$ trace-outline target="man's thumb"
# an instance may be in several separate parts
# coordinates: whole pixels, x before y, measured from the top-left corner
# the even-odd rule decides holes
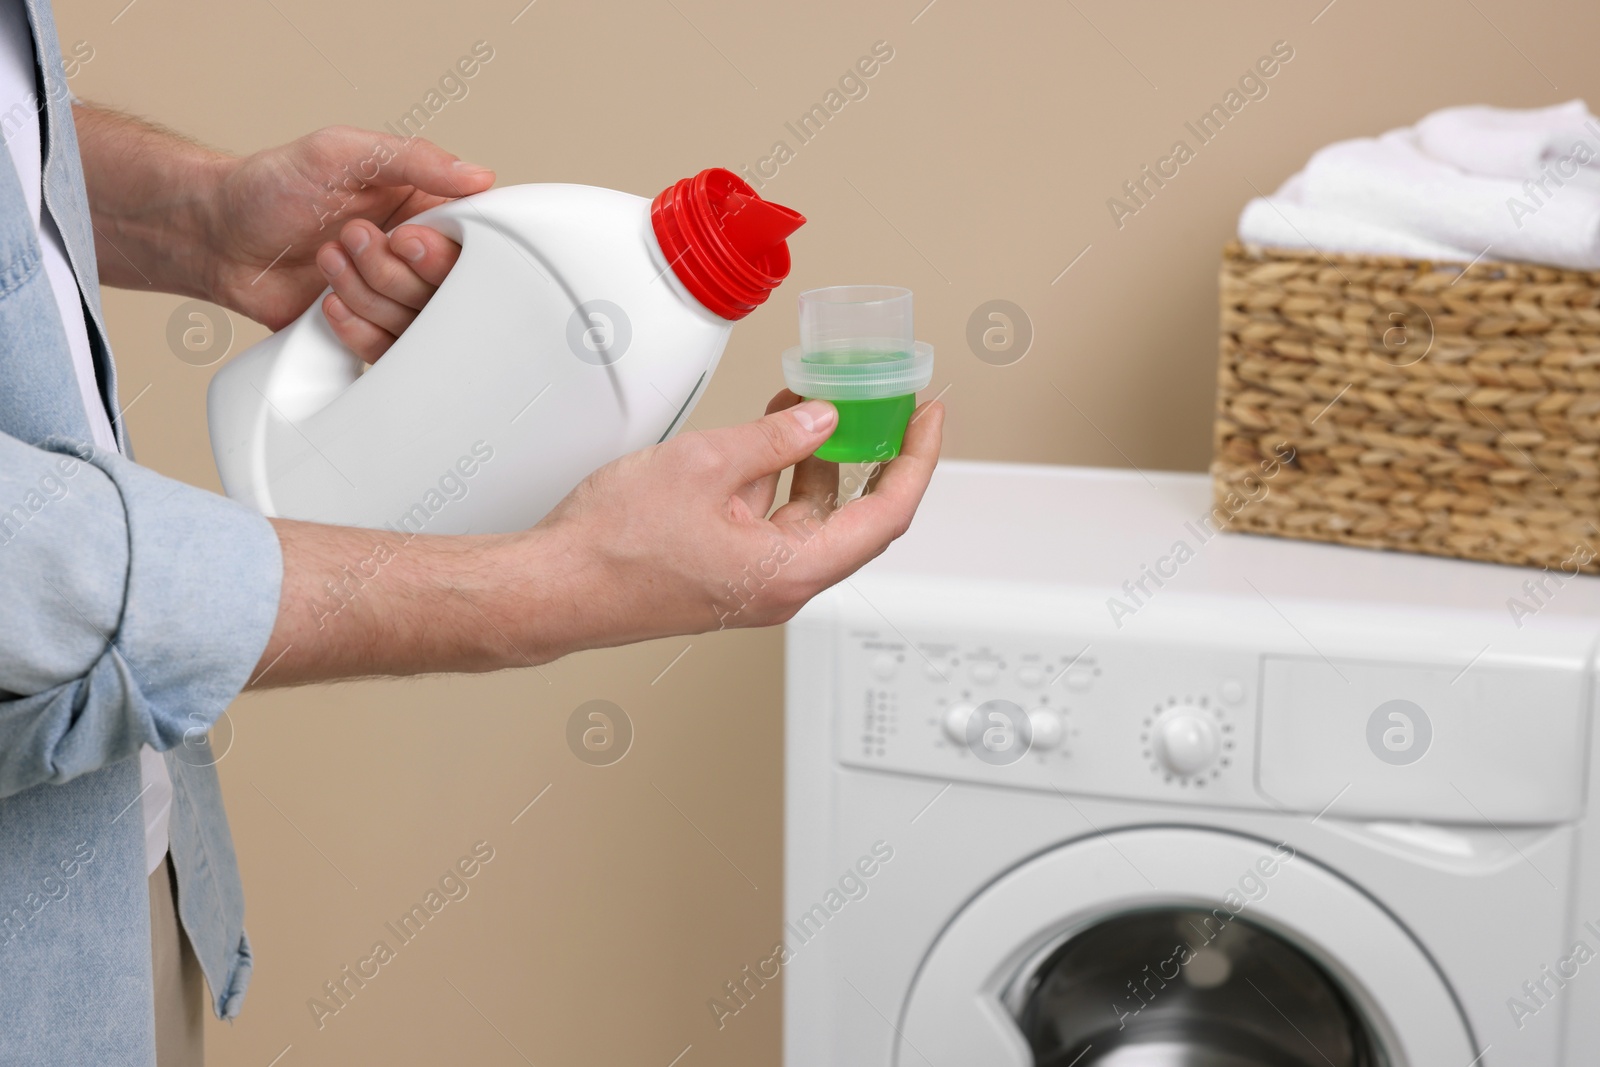
[[[773,413],[753,422],[712,432],[722,438],[737,471],[730,471],[740,482],[755,479],[784,470],[814,453],[835,429],[839,417],[833,405],[820,400],[807,400],[795,406]]]
[[[493,184],[494,174],[489,169],[459,159],[442,148],[422,138],[403,139],[387,134],[377,134],[382,140],[382,145],[391,158],[380,167],[378,175],[371,184],[393,186],[412,186],[427,193],[446,198],[455,198],[483,191]]]

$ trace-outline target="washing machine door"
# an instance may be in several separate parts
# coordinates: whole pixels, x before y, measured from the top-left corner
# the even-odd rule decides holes
[[[1468,1028],[1443,978],[1408,933],[1356,887],[1287,847],[1228,833],[1180,828],[1149,828],[1098,835],[1048,852],[1001,877],[961,910],[930,950],[905,1002],[895,1067],[1460,1067],[1480,1061]]]

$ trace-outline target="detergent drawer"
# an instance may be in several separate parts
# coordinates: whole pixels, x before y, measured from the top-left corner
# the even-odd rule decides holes
[[[1585,773],[1587,676],[1580,669],[1478,661],[1468,666],[1373,662],[1314,656],[1266,655],[1262,664],[1257,780],[1262,793],[1273,802],[1295,810],[1339,817],[1410,819],[1465,823],[1551,823],[1574,819],[1580,811]]]

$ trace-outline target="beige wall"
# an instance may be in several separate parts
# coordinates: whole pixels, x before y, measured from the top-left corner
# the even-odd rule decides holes
[[[1594,92],[1600,9],[1582,2],[1336,0],[1289,3],[986,3],[913,0],[754,5],[681,0],[580,3],[513,0],[378,3],[61,0],[62,36],[95,49],[73,87],[232,150],[248,151],[336,121],[377,126],[403,113],[477,39],[496,56],[425,132],[509,182],[576,181],[648,193],[708,165],[754,165],[857,59],[884,39],[895,55],[815,141],[802,147],[763,191],[811,217],[793,243],[796,273],[777,299],[740,328],[695,421],[705,427],[751,418],[780,383],[776,354],[794,337],[793,295],[809,285],[885,281],[917,289],[921,336],[935,343],[950,416],[947,454],[986,459],[1201,469],[1208,460],[1216,256],[1252,186],[1269,191],[1321,143],[1405,123],[1433,107],[1472,100],[1531,106]],[[246,883],[258,965],[245,1017],[208,1035],[218,1067],[363,1063],[616,1063],[701,1065],[775,1063],[781,1011],[775,986],[719,1033],[705,1001],[775,939],[781,916],[781,637],[767,631],[659,642],[492,677],[354,684],[246,697],[230,713],[235,740],[221,767]],[[164,334],[176,297],[109,293],[106,302],[139,458],[170,475],[215,488],[203,421],[204,371],[174,358]],[[477,841],[487,839],[496,856],[427,930],[318,1032],[306,1003]],[[1296,54],[1226,130],[1118,231],[1104,203],[1280,39]],[[615,700],[637,725],[633,752],[611,768],[582,765],[564,743],[567,715],[592,698]],[[1024,307],[1036,333],[1031,353],[1011,367],[980,363],[964,342],[969,314],[996,297]],[[241,321],[237,349],[264,332]]]

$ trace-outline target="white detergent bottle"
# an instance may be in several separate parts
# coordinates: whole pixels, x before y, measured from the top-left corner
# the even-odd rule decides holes
[[[786,238],[806,220],[790,209],[762,200],[747,183],[727,170],[710,169],[668,188],[652,201],[627,193],[579,185],[539,184],[501,188],[443,204],[409,221],[437,229],[463,246],[459,260],[425,308],[376,364],[368,367],[334,336],[317,301],[297,321],[229,361],[214,377],[208,393],[208,421],[215,460],[227,495],[274,516],[426,534],[508,532],[533,526],[590,472],[619,456],[666,439],[683,423],[716,367],[733,324],[763,302],[790,270]]]

